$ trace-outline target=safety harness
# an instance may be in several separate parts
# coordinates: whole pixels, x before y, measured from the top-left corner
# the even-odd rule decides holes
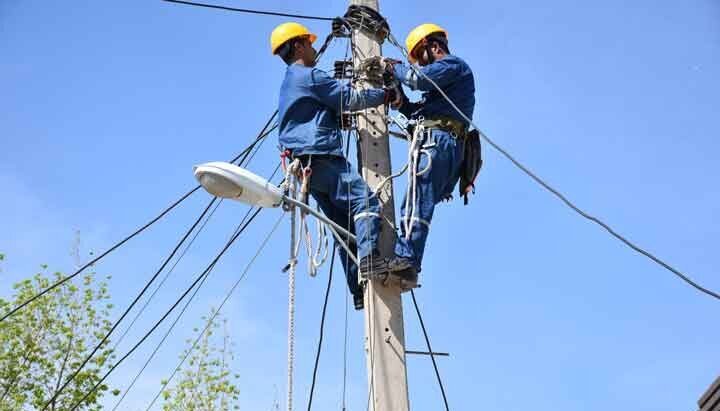
[[[476,129],[468,131],[463,123],[455,119],[447,117],[437,117],[432,119],[425,119],[422,123],[425,130],[436,128],[446,131],[453,137],[462,139],[464,142],[464,148],[463,157],[460,168],[460,178],[458,186],[459,195],[464,198],[464,206],[469,203],[468,193],[475,193],[475,187],[474,182],[482,167],[483,162],[481,144],[479,133]]]

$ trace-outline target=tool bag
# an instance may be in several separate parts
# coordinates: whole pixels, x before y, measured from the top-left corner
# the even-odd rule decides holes
[[[475,193],[475,187],[474,182],[481,169],[483,164],[480,135],[478,130],[474,129],[466,133],[465,137],[464,154],[460,169],[460,176],[458,188],[460,196],[464,196],[464,205],[467,205],[469,201],[468,196],[469,192]]]

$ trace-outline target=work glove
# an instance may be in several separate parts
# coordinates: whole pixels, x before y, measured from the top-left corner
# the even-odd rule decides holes
[[[398,110],[402,105],[406,98],[402,90],[402,88],[397,85],[393,86],[384,88],[385,92],[385,97],[384,101],[386,105],[389,104],[391,108]]]
[[[402,63],[402,61],[396,59],[388,58],[390,57],[385,57],[384,56],[383,61],[385,64],[386,65],[394,66],[394,65]]]
[[[386,66],[386,68],[383,72],[382,76],[383,82],[384,87],[392,88],[397,86],[399,84],[398,83],[395,78],[393,69],[389,66]]]

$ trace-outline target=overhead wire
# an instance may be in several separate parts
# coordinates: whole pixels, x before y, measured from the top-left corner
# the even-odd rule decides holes
[[[178,265],[182,260],[199,235],[203,230],[218,208],[222,203],[224,199],[220,199],[205,219],[186,246],[154,290],[142,306],[138,311],[124,331],[113,344],[112,351],[115,352],[120,344],[134,326],[138,319],[142,315],[158,292],[162,287]]]
[[[321,314],[321,318],[319,332],[319,337],[313,371],[308,403],[307,410],[311,411],[317,375],[322,348],[324,333],[325,321],[329,297],[332,284],[334,264],[336,255],[337,244],[334,245],[331,260],[328,277],[328,282],[326,290]]]
[[[101,340],[79,366],[66,380],[46,404],[43,409],[46,409],[75,378],[79,373],[87,364],[99,349],[108,341],[109,337],[115,330],[154,282],[170,261],[207,213],[210,208],[218,198],[214,196],[203,212],[194,223],[186,232],[167,258],[164,261],[161,266],[145,285],[138,295],[134,299],[119,318]],[[252,149],[270,132],[266,131],[277,114],[276,110],[258,135],[253,143],[234,158],[231,162],[234,162],[240,159],[239,163],[242,164],[250,154]]]
[[[77,276],[87,268],[92,266],[105,257],[144,231],[162,218],[200,188],[199,185],[183,195],[177,200],[167,207],[145,224],[129,235],[92,260],[81,267],[72,274],[58,281],[34,295],[6,313],[0,319],[0,323],[17,312],[44,295],[69,281]]]
[[[128,387],[120,397],[113,408],[112,411],[116,410],[133,387],[137,381],[142,375],[149,364],[153,359],[166,340],[185,313],[187,309],[198,293],[208,278],[210,273],[207,274],[195,289],[171,325],[156,346],[153,351],[139,371],[136,373]],[[236,235],[241,228],[245,223],[250,214],[255,209],[251,206],[229,238],[231,238]]]
[[[70,411],[76,410],[107,378],[113,371],[141,345],[146,341],[149,337],[167,318],[192,290],[209,274],[220,259],[230,247],[244,231],[259,213],[263,208],[257,208],[255,212],[243,226],[225,245],[204,271],[200,274],[164,314],[145,334],[134,346],[117,361],[113,364],[110,368],[81,399],[74,404]]]
[[[182,318],[188,307],[204,284],[208,276],[205,277],[190,297],[174,321],[164,335],[144,364],[135,376],[128,387],[116,403],[112,410],[117,409],[137,381],[142,375],[149,364],[153,359],[170,334],[181,318]],[[231,238],[238,234],[250,214],[254,210],[251,206],[232,234]],[[271,182],[280,168],[280,164],[278,164],[268,180]],[[249,158],[248,163],[252,160],[252,157]]]
[[[287,17],[310,20],[331,21],[334,19],[330,17],[326,17],[307,15],[278,12],[258,10],[242,8],[238,8],[212,4],[195,2],[178,0],[162,0],[167,2],[207,8],[238,12],[250,14],[274,16]]]
[[[119,319],[114,322],[109,331],[105,332],[102,338],[80,364],[68,377],[56,391],[42,409],[44,410],[48,408],[77,376],[93,357],[107,342],[110,336],[124,319],[164,269],[190,235],[206,215],[217,199],[214,196],[200,215],[177,243],[171,252],[165,259],[160,267],[146,283],[130,304],[121,315]]]
[[[341,401],[342,411],[346,410],[347,377],[348,363],[348,330],[349,300],[350,294],[348,286],[344,286],[345,292],[344,335],[343,350],[343,372],[342,395]],[[345,132],[346,142],[345,156],[348,161],[350,149],[350,132]],[[350,266],[349,257],[346,254],[345,261],[343,268],[347,284],[348,280],[348,271]],[[348,208],[347,220],[348,224],[346,228],[349,234],[350,232],[351,208],[350,200],[348,196],[347,208]],[[350,48],[349,40],[346,44],[344,59],[343,61],[347,61]],[[341,130],[345,128],[342,106],[343,99],[341,94],[341,117]],[[349,119],[351,123],[348,127],[352,127],[352,118]],[[348,181],[348,192],[350,192],[350,184]],[[347,241],[349,244],[350,240],[348,235]],[[347,266],[348,270],[345,269]]]
[[[112,348],[114,352],[119,345],[133,327],[136,322],[146,309],[172,273],[212,217],[217,209],[224,199],[220,199],[198,230],[195,233],[190,241],[154,290],[143,305],[138,311],[123,333],[115,342]],[[268,128],[271,123],[277,114],[276,111],[265,124],[253,142],[249,147],[254,150],[252,152],[245,150],[231,161],[233,163],[237,161],[239,166],[246,166],[250,164],[266,140],[266,136],[272,132],[278,127],[277,123]]]
[[[176,207],[201,188],[200,184],[196,186],[184,194],[179,198],[146,223],[99,255],[81,267],[72,274],[65,277],[42,290],[18,305],[0,317],[0,323],[49,292],[63,285],[83,272],[89,267],[93,266],[105,257],[123,245],[143,232],[148,228],[160,220]],[[267,131],[267,129],[278,113],[276,109],[252,144],[235,156],[230,162],[234,163],[244,156],[247,156],[255,145],[273,130]]]
[[[198,335],[190,348],[185,353],[168,378],[163,381],[160,389],[146,408],[146,411],[150,410],[162,393],[172,380],[189,356],[192,351],[196,348],[202,337],[207,331],[216,317],[220,312],[231,296],[235,291],[240,283],[245,279],[252,265],[266,245],[273,233],[276,231],[285,215],[284,212],[277,221],[274,226],[261,244],[258,250],[245,268],[240,276],[227,293],[215,312],[209,318],[204,329]]]

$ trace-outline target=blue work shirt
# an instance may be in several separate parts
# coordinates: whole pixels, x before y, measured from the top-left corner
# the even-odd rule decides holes
[[[360,91],[327,75],[324,71],[298,64],[293,64],[288,67],[280,90],[279,103],[279,143],[283,149],[289,149],[294,155],[317,154],[343,155],[341,133],[338,122],[339,114],[343,111],[352,111],[380,105],[384,102],[385,91],[381,89],[368,89]]]
[[[475,102],[475,92],[474,77],[471,69],[465,61],[454,55],[448,55],[443,58],[418,69],[440,87],[468,118],[472,119]],[[457,120],[468,126],[468,122],[455,110],[437,90],[433,84],[422,76],[417,74],[407,64],[399,63],[394,66],[394,73],[396,78],[411,89],[423,91],[423,100],[418,103],[406,103],[398,110],[409,118],[417,118],[421,116],[427,119],[442,117],[449,117]]]

